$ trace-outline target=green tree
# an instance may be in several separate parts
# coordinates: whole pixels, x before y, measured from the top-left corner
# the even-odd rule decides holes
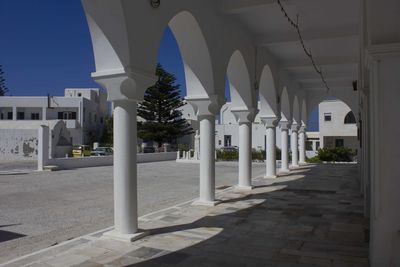
[[[180,85],[176,84],[176,77],[164,70],[160,64],[158,64],[156,70],[156,75],[158,76],[158,80],[155,85],[151,87],[146,91],[143,102],[138,105],[138,116],[144,119],[144,122],[138,122],[138,136],[145,141],[156,141],[160,147],[165,142],[173,143],[178,138],[193,133],[193,130],[190,125],[182,115],[181,111],[179,110],[185,103],[180,94]]]
[[[2,69],[2,65],[0,65],[0,96],[4,96],[8,91],[8,88],[6,86],[5,79],[3,75],[4,75],[4,73]]]
[[[106,117],[104,124],[103,134],[102,135],[101,142],[103,145],[107,145],[112,146],[113,144],[113,117]]]

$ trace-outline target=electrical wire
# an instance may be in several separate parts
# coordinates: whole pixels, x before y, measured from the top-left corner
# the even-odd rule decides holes
[[[293,20],[288,14],[281,2],[281,0],[277,0],[277,2],[280,7],[283,14],[286,18],[291,26],[296,30],[298,36],[302,47],[306,55],[310,60],[312,64],[314,69],[319,75],[327,90],[329,92],[330,88],[328,85],[324,75],[321,69],[316,63],[314,58],[312,55],[311,50],[307,50],[299,25],[299,15],[297,15],[297,20],[295,23]]]

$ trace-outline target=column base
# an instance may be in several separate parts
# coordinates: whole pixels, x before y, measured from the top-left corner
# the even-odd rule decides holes
[[[299,162],[299,165],[302,166],[309,164],[306,162]]]
[[[267,179],[273,179],[277,178],[277,175],[265,175],[264,178]]]
[[[289,174],[290,172],[290,170],[288,169],[280,169],[278,175],[281,174]]]
[[[145,231],[139,232],[132,234],[124,234],[120,233],[115,230],[111,230],[111,231],[105,233],[102,235],[106,238],[117,240],[117,241],[130,242],[130,243],[142,238],[145,236],[149,235],[149,231]]]
[[[213,200],[215,201],[209,201],[198,200],[194,201],[191,205],[196,206],[205,206],[212,207],[217,205],[221,203],[221,201]]]
[[[254,189],[254,186],[246,186],[236,185],[235,188],[235,190],[242,191],[250,191]]]
[[[297,168],[300,167],[298,164],[296,165],[292,165],[289,167],[293,168]]]

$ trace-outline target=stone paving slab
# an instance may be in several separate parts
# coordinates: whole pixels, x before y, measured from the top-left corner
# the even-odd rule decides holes
[[[273,266],[280,267],[345,266],[369,266],[368,255],[368,222],[362,215],[362,199],[357,190],[355,165],[320,165],[298,168],[292,174],[273,179],[265,179],[259,178],[255,181],[256,187],[253,191],[236,191],[235,187],[217,191],[217,198],[222,201],[218,206],[212,207],[193,206],[188,202],[139,218],[139,226],[144,230],[150,230],[149,235],[133,243],[126,243],[105,238],[101,235],[105,230],[71,241],[17,260],[4,266],[137,266]]]

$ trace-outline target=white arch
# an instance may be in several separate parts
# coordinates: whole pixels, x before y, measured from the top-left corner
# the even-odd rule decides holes
[[[250,78],[247,66],[242,54],[239,50],[236,50],[231,57],[228,65],[227,72],[229,83],[231,99],[233,109],[244,109],[248,110],[254,107],[253,96]]]
[[[182,11],[174,16],[168,24],[172,31],[177,41],[183,61],[184,67],[187,91],[187,97],[207,97],[210,95],[214,94],[214,90],[213,69],[209,49],[202,31],[195,17],[189,11]]]
[[[290,103],[290,101],[287,89],[286,87],[283,87],[282,93],[280,98],[281,116],[281,121],[291,121],[292,117]]]
[[[299,101],[297,96],[295,96],[293,102],[293,123],[301,124],[301,113]]]
[[[260,78],[259,86],[260,106],[260,113],[261,117],[277,117],[278,111],[277,95],[275,83],[272,72],[269,66],[265,65],[263,68]]]
[[[306,125],[306,124],[308,120],[307,109],[307,105],[305,99],[303,99],[301,106],[301,119],[302,125]]]

